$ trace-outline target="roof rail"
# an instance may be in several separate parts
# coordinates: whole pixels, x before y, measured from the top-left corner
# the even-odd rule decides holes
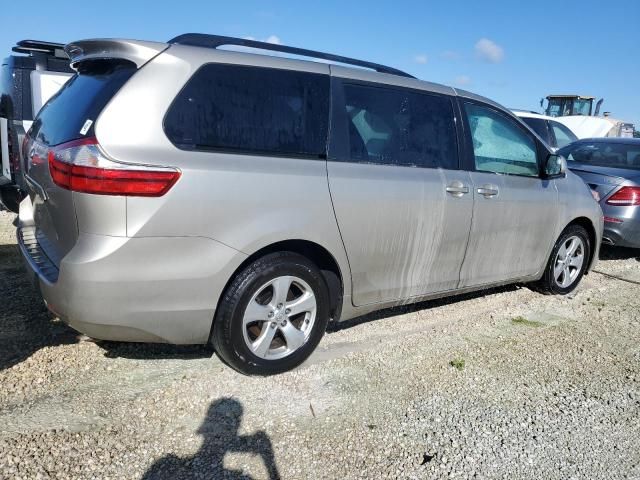
[[[34,40],[20,40],[12,50],[13,52],[29,54],[30,55],[41,53],[54,56],[60,58],[68,58],[68,57],[64,50],[64,44],[58,43]]]
[[[217,48],[225,45],[229,45],[246,47],[285,53],[324,60],[371,69],[381,73],[391,74],[405,77],[414,78],[412,75],[394,68],[379,64],[351,58],[322,52],[252,40],[233,37],[194,33],[188,33],[177,36],[167,43],[212,48]]]

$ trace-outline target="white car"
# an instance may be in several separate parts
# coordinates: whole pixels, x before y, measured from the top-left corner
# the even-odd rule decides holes
[[[579,139],[569,128],[561,123],[555,118],[527,111],[513,110],[513,113],[523,120],[535,133],[551,147],[556,150],[565,146]]]

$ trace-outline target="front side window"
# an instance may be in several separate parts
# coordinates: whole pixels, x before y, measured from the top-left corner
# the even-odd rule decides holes
[[[466,102],[465,107],[470,126],[476,170],[492,173],[532,176],[538,176],[538,167],[535,143],[532,136],[526,134],[515,121],[489,108]]]
[[[196,72],[173,102],[164,120],[165,132],[172,143],[179,148],[189,150],[215,150],[323,157],[326,153],[329,110],[329,75],[247,66],[220,64],[206,64]]]
[[[345,84],[344,88],[349,161],[390,165],[453,169],[458,168],[458,156],[455,124],[452,101],[447,97],[424,93],[408,89],[367,86],[358,84]]]
[[[577,136],[572,132],[564,125],[558,122],[550,121],[549,123],[551,127],[555,137],[556,141],[556,147],[561,148],[577,140],[578,140]]]

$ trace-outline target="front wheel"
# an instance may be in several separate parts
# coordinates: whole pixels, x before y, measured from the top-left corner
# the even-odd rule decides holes
[[[535,285],[542,293],[565,295],[573,291],[579,283],[588,265],[591,247],[588,234],[582,226],[572,225],[565,229],[556,243],[550,257],[543,276]]]
[[[327,286],[321,273],[313,263],[303,256],[288,251],[266,255],[250,264],[235,277],[222,298],[215,318],[212,336],[213,347],[224,361],[239,372],[249,375],[270,375],[290,370],[301,364],[313,351],[324,334],[329,318],[329,299]]]

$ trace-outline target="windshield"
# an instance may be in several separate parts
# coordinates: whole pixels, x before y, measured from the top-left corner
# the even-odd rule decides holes
[[[569,162],[574,162],[594,166],[640,170],[640,144],[609,143],[601,142],[574,144],[560,150],[558,153],[566,157]]]
[[[573,115],[583,115],[588,116],[591,114],[591,110],[592,100],[590,99],[575,99],[573,107]]]
[[[548,101],[548,105],[546,110],[546,114],[552,117],[574,115],[582,115],[587,116],[591,115],[591,112],[593,99],[565,98],[562,97],[558,98],[550,98]]]

